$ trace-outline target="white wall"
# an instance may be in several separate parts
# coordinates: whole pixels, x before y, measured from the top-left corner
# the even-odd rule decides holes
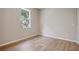
[[[0,8],[0,44],[6,43],[12,41],[25,37],[33,35],[38,35],[41,30],[41,34],[44,35],[49,36],[55,38],[53,37],[58,38],[62,39],[61,38],[65,39],[74,40],[76,41],[77,39],[77,16],[76,9],[68,9],[70,8],[62,9],[61,8],[59,9],[60,8],[56,9],[55,8],[49,9],[42,9],[39,14],[39,10],[35,9],[31,9],[32,11],[32,19],[31,17],[32,21],[32,28],[25,30],[27,29],[23,29],[21,25],[19,20],[20,16],[19,11],[20,13],[20,9],[15,9],[17,8],[13,9],[9,9],[11,8],[5,9],[7,8],[3,9]],[[78,9],[78,13],[79,15],[79,11]],[[41,21],[41,25],[40,23]],[[79,22],[78,23],[79,25]],[[79,26],[78,27],[79,29]],[[78,35],[79,37],[79,34]]]
[[[79,7],[77,10],[77,37],[79,43]]]
[[[4,11],[2,7],[0,10],[0,44],[4,41],[3,38],[3,17]]]
[[[47,9],[42,9],[40,14],[41,16],[40,15],[41,19],[41,31],[42,35],[43,35],[55,38],[63,39],[67,39],[76,41],[77,39],[77,20],[76,17],[77,19],[76,13],[76,9],[72,9],[68,8],[69,9],[65,8],[67,9],[63,8],[64,9],[60,8],[57,9],[55,8],[50,9],[46,8]]]
[[[3,31],[4,29],[3,34],[5,35],[1,36],[4,38],[0,40],[1,41],[2,43],[0,43],[0,44],[9,42],[12,41],[23,38],[28,36],[37,35],[39,34],[39,10],[35,9],[31,9],[31,12],[32,16],[31,14],[32,19],[31,17],[32,21],[32,28],[27,29],[23,29],[22,25],[20,23],[20,9],[12,8],[14,9],[9,8],[5,8],[4,10],[3,21],[3,25],[0,26],[3,26]],[[5,40],[3,41],[2,42],[1,40]],[[2,14],[1,12],[0,14]]]

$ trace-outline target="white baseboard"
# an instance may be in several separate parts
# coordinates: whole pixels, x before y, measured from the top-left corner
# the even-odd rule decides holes
[[[64,40],[77,43],[78,45],[79,43],[78,41],[65,38],[58,37],[54,36],[56,37],[50,35],[44,34],[41,35],[44,36],[52,38]]]
[[[16,40],[5,43],[0,45],[0,47],[6,46],[12,44],[20,41],[27,40],[29,38],[31,38],[39,35],[30,35],[25,37],[24,37]]]
[[[24,37],[20,39],[8,42],[4,44],[1,44],[0,47],[2,47],[13,43],[18,42],[24,40],[25,40],[32,37],[39,36],[39,35],[29,35],[31,36]],[[79,42],[74,40],[70,40],[66,38],[56,37],[44,34],[41,35],[42,36],[46,36],[47,37],[59,39],[69,41],[74,42],[78,44],[79,44]]]

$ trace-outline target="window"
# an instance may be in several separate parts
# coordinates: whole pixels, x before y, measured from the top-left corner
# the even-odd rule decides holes
[[[24,28],[31,28],[31,10],[26,8],[21,8],[21,17],[20,21],[21,19],[21,23],[23,27]]]

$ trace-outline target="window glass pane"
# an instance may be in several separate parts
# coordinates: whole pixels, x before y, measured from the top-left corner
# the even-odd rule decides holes
[[[31,20],[30,15],[31,17],[31,11],[30,10],[25,8],[21,8],[21,23],[24,29],[25,28],[30,28],[31,26]]]

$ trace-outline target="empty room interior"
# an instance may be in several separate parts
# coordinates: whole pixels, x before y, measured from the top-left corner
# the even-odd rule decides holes
[[[0,51],[79,51],[79,9],[77,8],[0,8]]]

